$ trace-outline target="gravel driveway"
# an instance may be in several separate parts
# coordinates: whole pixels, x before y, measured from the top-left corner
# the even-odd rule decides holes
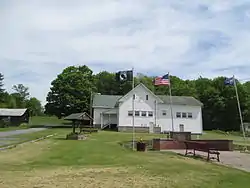
[[[0,132],[0,138],[4,137],[8,137],[16,135],[29,133],[41,131],[47,129],[45,128],[31,128],[27,129],[17,130],[8,131]]]
[[[47,129],[45,128],[32,128],[28,129],[16,130],[0,132],[0,147],[13,144],[17,143],[21,141],[25,140],[25,138],[15,138],[16,135],[20,135],[30,133],[41,131]]]

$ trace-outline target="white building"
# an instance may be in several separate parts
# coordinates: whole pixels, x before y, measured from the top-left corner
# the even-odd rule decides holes
[[[131,131],[133,126],[133,120],[136,131],[151,132],[160,132],[171,131],[190,132],[193,134],[202,134],[203,129],[202,120],[202,103],[193,97],[181,96],[172,96],[172,117],[171,115],[170,96],[156,95],[152,92],[144,85],[141,83],[125,95],[124,96],[95,94],[93,97],[93,112],[94,126],[100,128],[113,127],[117,125],[118,131]],[[133,94],[135,97],[134,108],[135,112],[135,116],[133,119],[133,102],[132,104]],[[173,120],[173,127],[172,124],[172,118]]]

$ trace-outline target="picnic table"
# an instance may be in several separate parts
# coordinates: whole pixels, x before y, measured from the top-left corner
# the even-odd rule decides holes
[[[218,149],[210,147],[210,144],[208,142],[194,141],[184,141],[184,142],[186,149],[185,156],[187,156],[189,154],[193,154],[194,157],[196,155],[195,151],[197,151],[206,152],[207,154],[207,161],[209,161],[211,159],[217,159],[218,163],[220,161],[219,154],[220,156],[220,151],[219,153]],[[213,156],[209,156],[211,155],[215,155],[217,156],[216,158]],[[192,150],[194,151],[189,151]]]

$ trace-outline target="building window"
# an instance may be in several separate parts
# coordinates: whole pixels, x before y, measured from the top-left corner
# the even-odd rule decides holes
[[[139,111],[135,111],[135,116],[139,116],[140,114],[140,112]]]
[[[146,100],[148,100],[148,95],[146,95]]]
[[[128,116],[133,116],[133,111],[128,111]]]
[[[167,114],[166,110],[162,110],[162,115],[164,116],[168,115]]]
[[[146,111],[142,111],[141,113],[142,114],[140,115],[145,117],[147,114],[147,112]]]
[[[188,118],[193,118],[192,113],[188,113]]]
[[[153,116],[153,112],[151,111],[149,111],[148,114],[149,117],[152,117]]]
[[[187,118],[187,113],[183,112],[182,114],[182,118]]]
[[[176,115],[177,118],[181,118],[181,112],[177,112]]]

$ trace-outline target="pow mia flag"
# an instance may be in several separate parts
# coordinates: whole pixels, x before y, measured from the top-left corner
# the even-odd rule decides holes
[[[120,71],[116,73],[116,80],[120,82],[132,81],[133,79],[133,71],[131,70],[127,70],[125,71]]]

